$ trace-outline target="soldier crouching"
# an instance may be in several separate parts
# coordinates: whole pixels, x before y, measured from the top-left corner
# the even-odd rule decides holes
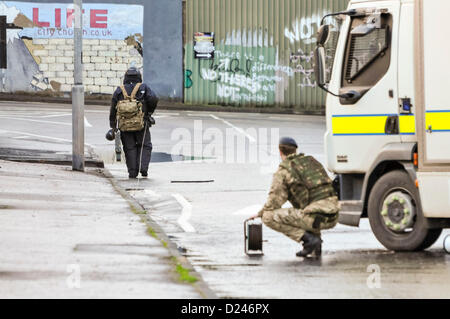
[[[338,222],[339,204],[337,195],[332,186],[332,182],[322,165],[314,157],[297,154],[297,143],[291,138],[281,138],[279,148],[282,162],[274,175],[268,199],[262,210],[251,219],[260,217],[265,225],[284,234],[296,242],[303,243],[303,250],[297,253],[297,257],[305,257],[311,254],[321,256],[321,230],[330,229],[336,226]],[[294,208],[281,208],[287,200]]]

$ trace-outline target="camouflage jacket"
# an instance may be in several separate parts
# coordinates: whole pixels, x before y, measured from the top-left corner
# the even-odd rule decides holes
[[[269,211],[278,209],[282,207],[286,201],[290,202],[294,208],[303,209],[311,203],[323,199],[336,195],[332,186],[332,182],[322,165],[312,157],[301,154],[292,154],[285,159],[280,165],[277,171],[274,175],[268,199],[262,210],[257,214],[260,218],[265,210]]]

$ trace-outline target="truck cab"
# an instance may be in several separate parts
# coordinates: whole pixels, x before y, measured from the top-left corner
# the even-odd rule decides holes
[[[336,174],[342,208],[340,220],[343,224],[358,226],[361,217],[368,217],[373,231],[379,241],[389,249],[399,251],[412,251],[426,249],[438,239],[443,229],[450,227],[450,106],[446,95],[450,88],[450,78],[446,75],[449,70],[450,42],[440,37],[445,31],[446,12],[450,12],[450,1],[398,0],[373,1],[354,0],[349,3],[348,11],[334,13],[324,17],[318,36],[318,45],[315,52],[316,80],[319,86],[328,92],[326,103],[326,115],[327,129],[325,136],[326,157],[328,169]]]

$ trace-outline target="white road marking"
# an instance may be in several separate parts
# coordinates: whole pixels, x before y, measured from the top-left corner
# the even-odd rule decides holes
[[[87,127],[91,128],[92,126],[88,121],[86,117],[84,117],[84,121],[85,127]]]
[[[0,119],[5,119],[21,121],[36,122],[38,123],[51,124],[59,125],[72,126],[72,123],[56,122],[49,121],[37,120],[26,118],[22,118],[10,117],[0,116]]]
[[[192,233],[195,232],[195,228],[188,222],[191,216],[192,210],[192,206],[182,195],[178,194],[172,194],[172,195],[182,207],[182,213],[180,217],[177,221],[181,228],[186,232]]]
[[[30,113],[25,114],[23,113],[16,113],[4,112],[0,112],[0,116],[18,117],[29,118],[36,118],[36,114],[30,115],[29,115]]]
[[[257,214],[261,209],[262,207],[262,205],[252,205],[237,211],[231,214],[233,215],[246,216],[250,217]]]
[[[70,113],[66,113],[64,114],[55,114],[42,116],[39,118],[52,118],[59,117],[72,116],[72,114]],[[84,117],[84,122],[86,127],[93,127],[88,121],[86,117]]]
[[[210,114],[210,117],[219,121],[221,121],[227,125],[234,129],[240,133],[244,135],[248,138],[251,143],[256,143],[256,139],[252,136],[246,132],[242,129],[238,127],[235,126],[229,122],[216,116],[212,114]]]
[[[157,112],[158,116],[160,115],[165,116],[178,116],[181,114],[179,113],[163,113]]]
[[[26,135],[30,137],[34,137],[44,139],[57,141],[62,142],[72,143],[72,140],[60,138],[52,137],[50,136],[38,135],[25,132],[15,131],[7,130],[3,130],[3,132],[8,133],[10,133],[22,135]],[[90,144],[86,143],[84,145],[92,148],[94,148],[94,146]]]
[[[0,119],[6,119],[22,121],[34,122],[48,124],[61,125],[68,126],[72,126],[72,123],[61,122],[57,122],[41,120],[37,120],[29,118],[11,117],[0,115]],[[84,123],[86,127],[92,127],[92,126],[85,117],[84,119]]]
[[[200,113],[196,114],[192,114],[190,113],[186,115],[189,117],[210,117],[210,114]]]
[[[40,116],[40,118],[50,118],[59,117],[72,116],[72,114],[70,113],[65,113],[61,114],[56,114],[48,115]]]
[[[26,135],[22,136],[12,137],[15,139],[25,139],[30,138],[30,136]]]

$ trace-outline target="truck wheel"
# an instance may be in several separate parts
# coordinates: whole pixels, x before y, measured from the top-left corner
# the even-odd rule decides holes
[[[388,173],[380,178],[375,184],[370,194],[368,204],[368,214],[371,227],[373,232],[378,240],[388,249],[396,251],[417,251],[425,249],[431,246],[440,236],[442,229],[428,229],[422,213],[418,191],[406,171],[396,170]]]

